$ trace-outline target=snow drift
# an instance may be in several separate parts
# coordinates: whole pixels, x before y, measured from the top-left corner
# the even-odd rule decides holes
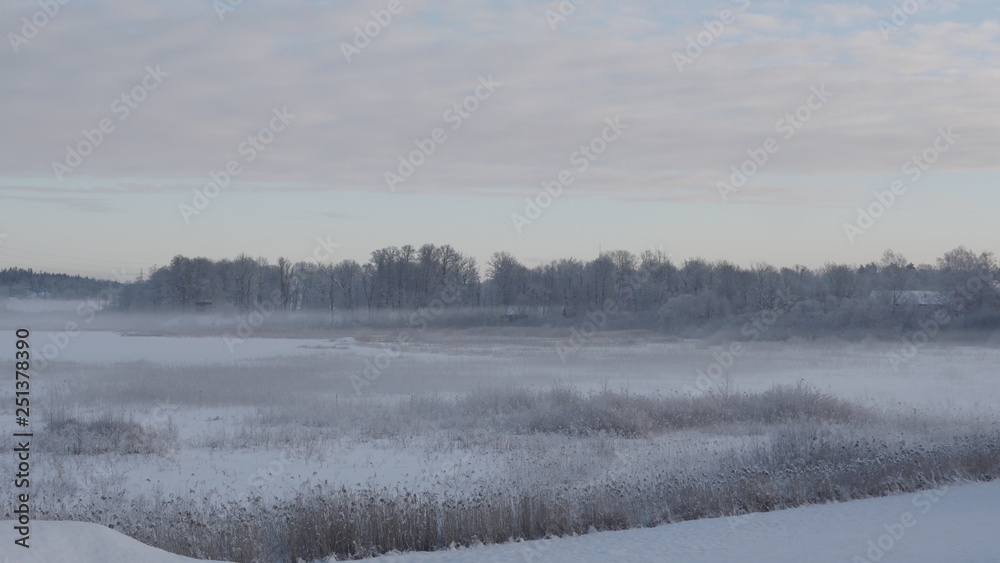
[[[13,545],[16,538],[13,521],[3,521],[0,525],[0,562],[10,563],[198,563],[199,560],[172,554],[146,545],[101,525],[81,522],[59,521],[35,521],[30,524],[29,549]]]

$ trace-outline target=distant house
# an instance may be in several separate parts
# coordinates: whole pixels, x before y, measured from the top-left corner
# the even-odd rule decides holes
[[[948,301],[947,297],[944,293],[935,291],[896,291],[876,290],[871,292],[870,297],[870,301],[889,303],[896,305],[923,306],[942,306],[946,305]]]
[[[213,303],[212,300],[200,300],[195,302],[195,306],[196,312],[205,312],[212,308]]]

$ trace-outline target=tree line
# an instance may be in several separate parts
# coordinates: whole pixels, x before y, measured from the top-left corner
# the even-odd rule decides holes
[[[101,291],[113,296],[111,306],[123,311],[192,311],[209,307],[216,311],[250,312],[264,306],[291,311],[327,311],[337,318],[363,322],[381,312],[404,312],[430,307],[466,312],[478,319],[555,323],[601,310],[618,326],[652,328],[682,332],[692,327],[720,328],[763,311],[782,310],[788,325],[843,327],[911,326],[937,305],[956,309],[966,325],[1000,329],[1000,298],[997,260],[992,252],[977,253],[962,246],[947,252],[933,264],[915,265],[899,253],[887,250],[879,261],[861,265],[829,263],[816,269],[803,266],[777,267],[762,262],[743,266],[728,261],[693,258],[676,262],[662,251],[650,250],[637,254],[624,250],[604,252],[590,261],[568,258],[528,267],[508,252],[495,252],[481,269],[475,259],[448,245],[386,247],[373,251],[365,263],[353,260],[325,263],[280,258],[275,262],[242,254],[232,259],[176,256],[167,265],[146,270],[136,281],[124,284],[15,268],[0,271],[0,291],[12,296],[64,298],[89,298]],[[905,298],[910,291],[935,292],[935,298],[922,301]]]
[[[71,274],[40,272],[30,268],[14,268],[0,269],[0,297],[58,299],[86,299],[95,297],[98,293],[109,288],[119,288],[121,284]]]
[[[624,250],[604,252],[588,262],[567,257],[529,268],[508,252],[494,252],[481,273],[475,259],[448,245],[387,247],[373,251],[365,264],[350,259],[328,264],[279,258],[275,263],[245,254],[224,260],[175,256],[167,266],[155,268],[120,290],[116,306],[125,310],[194,309],[199,302],[249,311],[264,303],[288,310],[320,310],[353,312],[356,318],[378,311],[405,311],[427,307],[436,300],[449,308],[473,308],[507,317],[572,317],[592,310],[613,311],[678,326],[749,314],[792,304],[803,314],[863,316],[909,304],[902,297],[906,291],[930,291],[946,298],[962,293],[964,314],[997,311],[997,262],[992,252],[976,253],[962,246],[947,252],[933,264],[915,265],[899,253],[887,250],[879,261],[861,265],[829,263],[815,270],[804,266],[779,267],[759,262],[746,267],[725,260],[711,261],[695,257],[677,263],[662,251],[650,250],[637,254]]]

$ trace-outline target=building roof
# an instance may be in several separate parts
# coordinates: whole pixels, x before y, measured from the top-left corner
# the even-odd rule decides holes
[[[901,291],[876,290],[871,292],[870,298],[873,300],[882,300],[891,301],[895,304],[900,305],[938,306],[947,304],[947,297],[944,293],[935,291],[913,291],[909,290]]]

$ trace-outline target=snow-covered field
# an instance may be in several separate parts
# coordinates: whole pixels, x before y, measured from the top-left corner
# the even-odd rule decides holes
[[[524,487],[601,487],[616,480],[653,478],[657,471],[696,471],[726,456],[748,456],[771,443],[781,427],[762,423],[700,426],[631,436],[528,432],[466,420],[456,401],[470,393],[480,401],[500,400],[523,390],[573,389],[585,398],[607,392],[661,399],[766,391],[777,385],[804,385],[882,414],[886,441],[912,442],[911,425],[996,431],[1000,407],[1000,349],[994,344],[931,343],[895,371],[889,359],[902,345],[894,342],[756,342],[731,355],[731,342],[678,340],[641,332],[599,334],[577,345],[557,329],[533,335],[513,335],[506,331],[425,331],[408,334],[403,345],[398,331],[319,331],[232,340],[233,327],[200,327],[185,337],[183,326],[167,337],[95,330],[72,333],[37,330],[31,336],[32,347],[50,359],[32,377],[33,427],[44,447],[32,457],[36,504],[48,514],[72,513],[74,505],[107,509],[92,520],[112,527],[130,515],[113,507],[129,499],[203,499],[206,507],[253,498],[286,499],[313,487],[461,494],[468,491]],[[388,561],[640,561],[849,561],[901,517],[914,493],[895,497],[675,524],[644,530],[595,533],[576,538],[465,549],[444,553],[387,557]],[[882,557],[861,561],[1000,561],[986,528],[1000,520],[1000,488],[990,484],[953,487],[926,514],[911,506],[917,524]],[[79,451],[45,426],[97,420],[133,421],[146,430],[150,452]],[[122,550],[136,547],[95,528],[38,522],[34,533],[42,543],[47,529]],[[0,433],[13,432],[12,385],[0,387]],[[0,363],[13,361],[13,330],[0,330]],[[0,456],[0,472],[12,474],[14,458]]]

